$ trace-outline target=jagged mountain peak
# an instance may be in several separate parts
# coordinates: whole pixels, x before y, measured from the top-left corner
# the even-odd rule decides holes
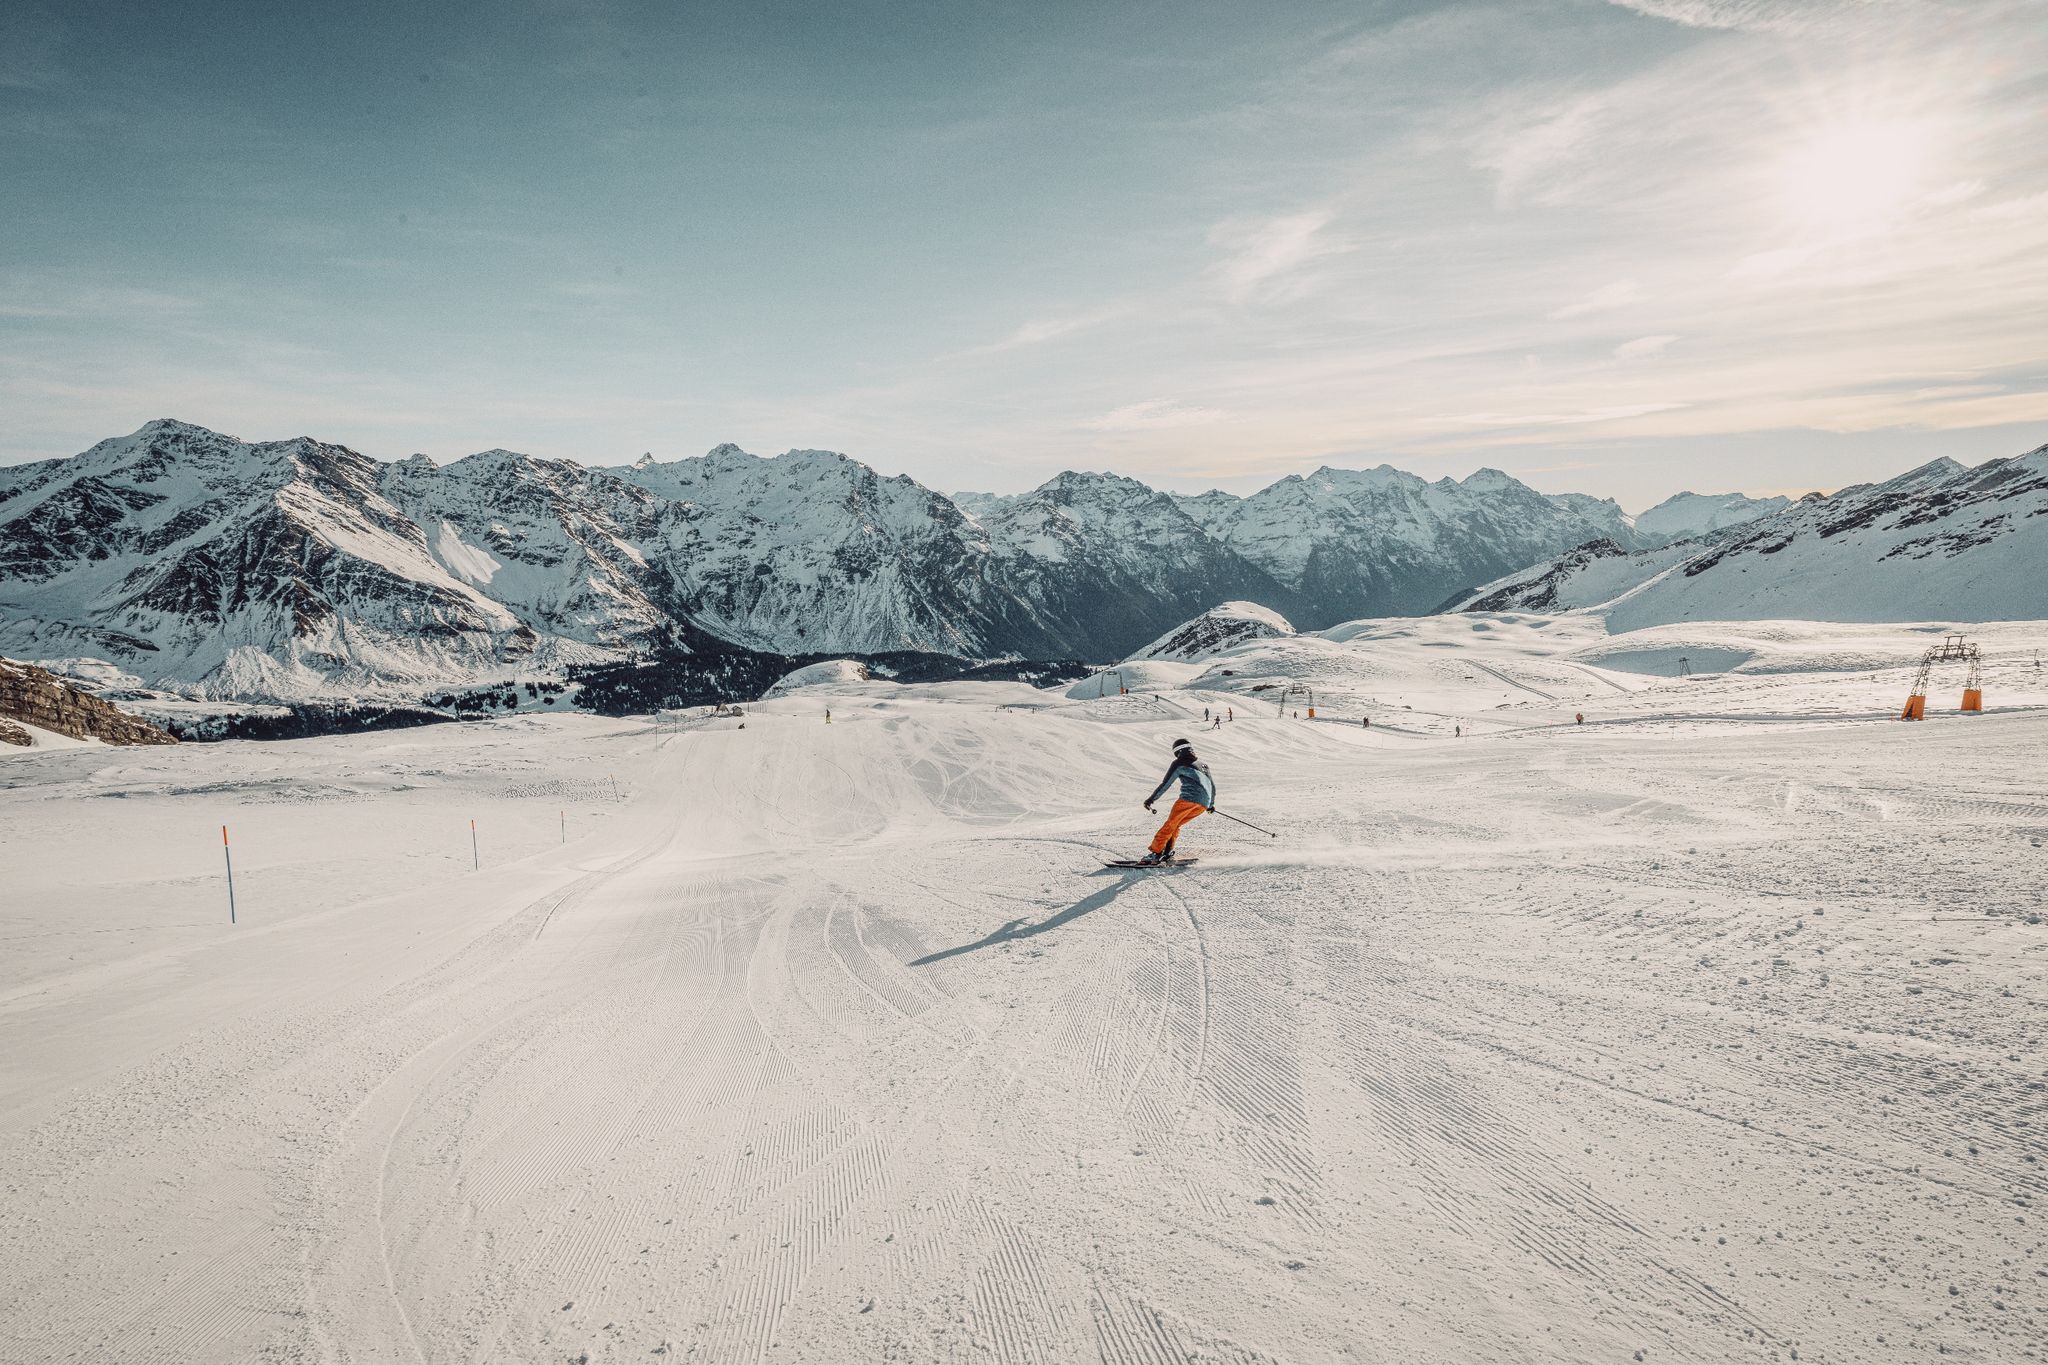
[[[149,440],[182,437],[196,437],[239,442],[239,438],[227,433],[217,432],[202,426],[171,417],[148,420],[128,439],[137,440]]]
[[[1962,471],[1967,467],[1950,457],[1942,456],[1928,462],[1900,476],[1901,480],[1921,482],[1947,478]]]
[[[1493,467],[1481,467],[1461,481],[1459,486],[1469,491],[1482,491],[1511,489],[1528,490],[1528,486],[1505,472]]]
[[[1140,492],[1153,495],[1157,491],[1135,479],[1107,471],[1065,470],[1055,475],[1040,485],[1034,492],[1057,491],[1083,493],[1093,490],[1115,491],[1121,493]]]

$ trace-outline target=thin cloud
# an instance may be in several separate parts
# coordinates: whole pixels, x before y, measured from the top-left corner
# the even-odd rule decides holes
[[[1085,424],[1088,429],[1103,431],[1146,431],[1211,425],[1226,418],[1228,414],[1218,409],[1182,405],[1172,400],[1156,399],[1125,405]]]
[[[1020,325],[1003,340],[973,349],[978,352],[1000,351],[1036,346],[1090,329],[1112,320],[1128,310],[1125,304],[1113,304],[1078,313],[1030,320]]]
[[[1789,31],[1810,27],[1880,6],[1881,0],[1608,0],[1619,7],[1693,28],[1735,30],[1744,29]]]
[[[1624,307],[1639,300],[1644,295],[1641,286],[1633,279],[1621,279],[1596,289],[1589,294],[1552,312],[1549,316],[1555,320],[1564,320]]]
[[[1574,412],[1511,414],[1479,413],[1459,415],[1449,420],[1487,427],[1546,427],[1588,425],[1678,410],[1688,405],[1681,403],[1641,403],[1597,408]]]
[[[1609,112],[1609,101],[1606,95],[1587,95],[1546,114],[1533,116],[1525,106],[1506,111],[1479,135],[1471,153],[1474,164],[1497,175],[1496,202],[1503,208],[1528,199],[1544,202],[1563,180],[1561,171],[1588,159],[1596,143],[1602,121]]]
[[[1234,219],[1218,225],[1209,235],[1209,242],[1229,253],[1211,269],[1226,299],[1233,304],[1281,301],[1301,292],[1296,273],[1315,260],[1349,250],[1348,245],[1331,237],[1326,230],[1335,217],[1330,210],[1312,210],[1299,213],[1254,219]]]
[[[1616,359],[1625,361],[1647,358],[1661,353],[1680,338],[1675,334],[1661,334],[1641,337],[1622,343],[1614,348],[1613,354]]]

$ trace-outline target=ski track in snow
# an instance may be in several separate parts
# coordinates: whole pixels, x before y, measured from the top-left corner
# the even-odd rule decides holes
[[[1184,835],[1201,866],[1147,874],[1097,868],[1150,833],[1137,804],[1203,697],[1004,708],[1009,690],[803,692],[753,709],[744,731],[553,716],[285,744],[51,750],[0,774],[0,854],[9,870],[0,967],[0,1358],[67,1361],[1427,1361],[2038,1359],[2048,1332],[2038,1200],[2047,1195],[2042,753],[2048,714],[1927,722],[1660,717],[1639,692],[1628,724],[1568,726],[1571,699],[1484,737],[1382,736],[1248,712],[1200,741],[1233,810],[1281,832],[1279,840],[1206,816]],[[242,924],[226,925],[217,829],[234,828]],[[1550,702],[1549,687],[1477,662],[1477,672]],[[484,868],[471,871],[468,819],[478,819]]]

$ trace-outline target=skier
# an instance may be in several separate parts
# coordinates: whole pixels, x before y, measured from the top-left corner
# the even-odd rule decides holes
[[[1213,807],[1216,790],[1215,782],[1206,764],[1198,759],[1188,738],[1173,740],[1173,761],[1156,789],[1143,803],[1147,813],[1152,812],[1154,803],[1177,779],[1181,789],[1166,819],[1152,840],[1147,854],[1139,862],[1150,865],[1171,861],[1178,833],[1191,820]]]
[[[1213,718],[1209,727],[1212,730],[1220,730],[1223,722],[1222,717],[1219,715]]]

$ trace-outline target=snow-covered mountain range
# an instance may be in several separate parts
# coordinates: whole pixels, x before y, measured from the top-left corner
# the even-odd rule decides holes
[[[1321,469],[1306,477],[1290,476],[1246,498],[1218,491],[1175,500],[1201,528],[1275,579],[1285,591],[1284,603],[1256,592],[1241,595],[1278,607],[1305,629],[1318,629],[1352,618],[1425,613],[1462,588],[1511,571],[1563,548],[1603,537],[1634,545],[1632,525],[1616,502],[1579,495],[1543,495],[1498,470],[1482,469],[1462,482],[1446,478],[1434,482],[1383,465],[1364,471]]]
[[[1943,458],[1882,483],[1855,486],[1828,496],[1814,494],[1760,519],[1649,549],[1631,549],[1612,540],[1591,543],[1481,587],[1453,605],[1460,611],[1600,609],[1614,632],[1689,620],[1954,621],[2048,619],[2048,445],[2026,454],[1967,467]]]
[[[656,643],[699,648],[721,642],[785,653],[929,650],[971,656],[1116,658],[1219,601],[1255,601],[1313,628],[1360,616],[1424,610],[1455,590],[1600,536],[1634,545],[1633,527],[1612,501],[1540,494],[1496,470],[1431,483],[1389,468],[1292,476],[1253,496],[1178,497],[1111,474],[1066,473],[1023,495],[953,498],[831,452],[801,450],[766,459],[726,445],[699,458],[606,469],[494,450],[442,465],[420,455],[390,465],[312,438],[255,443],[166,419],[72,457],[0,468],[0,652],[28,658],[104,658],[146,680],[215,696],[292,697],[538,672],[630,656]]]

